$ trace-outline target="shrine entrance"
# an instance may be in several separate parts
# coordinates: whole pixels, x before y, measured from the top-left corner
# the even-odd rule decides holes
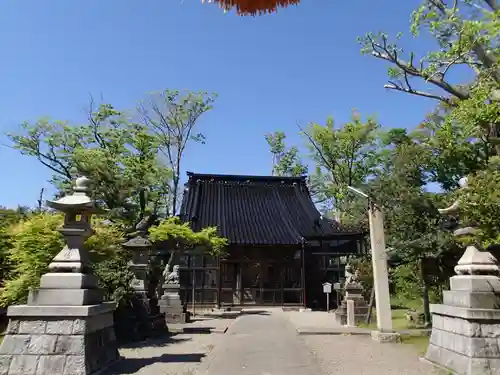
[[[238,252],[234,250],[229,258],[221,261],[221,276],[220,301],[222,305],[284,305],[289,304],[300,305],[302,301],[302,290],[301,283],[302,271],[300,257],[295,260],[295,251],[290,250],[284,253],[275,248],[275,253],[273,257],[257,259],[251,259],[247,256],[242,259],[235,259]],[[253,256],[260,252],[253,250]]]

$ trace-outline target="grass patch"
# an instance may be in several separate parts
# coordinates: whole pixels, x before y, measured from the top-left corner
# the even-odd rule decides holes
[[[415,299],[409,299],[403,298],[396,296],[391,296],[390,300],[391,302],[392,309],[399,310],[399,309],[403,309],[407,310],[410,309],[414,309],[418,311],[421,311],[423,305],[423,301],[419,298]]]
[[[430,336],[426,335],[417,335],[419,336],[411,335],[401,335],[402,344],[412,345],[417,351],[419,355],[424,355],[427,350],[429,343]]]
[[[422,326],[418,326],[408,321],[405,316],[407,311],[406,309],[399,309],[395,310],[391,310],[392,314],[392,324],[394,330],[401,330],[412,329],[425,328]],[[377,327],[375,311],[373,313],[372,319],[370,324],[362,324],[359,326],[363,328],[376,329]]]
[[[422,334],[402,334],[401,337],[402,344],[408,345],[412,345],[419,355],[424,355],[427,349],[429,342],[430,337],[422,331]],[[394,309],[396,310],[391,310],[392,314],[392,322],[394,331],[399,331],[413,329],[421,329],[426,327],[416,325],[410,322],[406,319],[406,315],[407,309]],[[360,327],[364,328],[375,329],[377,328],[376,320],[376,316],[374,314],[372,321],[369,325],[365,324],[361,324]]]

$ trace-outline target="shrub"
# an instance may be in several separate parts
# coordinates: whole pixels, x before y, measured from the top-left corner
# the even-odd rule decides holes
[[[47,267],[51,260],[62,248],[64,242],[57,229],[62,222],[62,216],[55,214],[35,214],[28,218],[12,225],[6,230],[6,234],[10,237],[11,248],[7,250],[7,259],[12,268],[8,277],[2,289],[0,289],[0,306],[5,307],[12,304],[16,304],[25,302],[28,294],[29,288],[38,286],[41,275],[46,271]]]
[[[25,303],[30,288],[38,288],[41,275],[47,272],[48,266],[53,257],[64,247],[64,239],[57,229],[62,225],[63,215],[56,213],[43,212],[32,215],[10,226],[5,232],[9,237],[9,242],[11,246],[7,251],[6,257],[12,268],[4,285],[0,290],[0,306],[5,307],[12,304]],[[98,277],[100,285],[104,290],[107,298],[119,301],[128,290],[132,276],[127,264],[127,254],[120,246],[123,239],[121,230],[114,225],[106,224],[101,218],[94,218],[93,225],[96,232],[86,243],[93,265],[94,271]]]

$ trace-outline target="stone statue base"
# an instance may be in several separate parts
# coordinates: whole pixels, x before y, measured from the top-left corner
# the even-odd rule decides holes
[[[335,319],[339,324],[343,325],[347,325],[347,301],[351,299],[354,303],[354,318],[356,325],[360,324],[365,322],[367,317],[369,308],[362,294],[363,293],[363,289],[361,285],[357,283],[351,283],[353,284],[346,285],[344,298],[339,306],[335,312]]]
[[[40,374],[61,375],[84,375],[95,374],[103,370],[119,358],[113,324],[113,312],[116,306],[115,302],[108,302],[95,305],[79,306],[44,306],[22,305],[9,307],[7,313],[10,319],[4,340],[0,346],[0,374],[11,375],[36,375]]]
[[[458,275],[450,278],[450,290],[443,293],[443,304],[431,305],[433,325],[430,341],[425,357],[428,361],[451,370],[462,375],[492,375],[500,373],[500,349],[499,345],[500,325],[500,278],[492,275]]]
[[[165,315],[165,320],[166,324],[183,324],[189,322],[189,316],[188,312],[184,308],[179,294],[180,284],[164,284],[163,287],[164,292],[158,303],[159,308],[161,313]]]

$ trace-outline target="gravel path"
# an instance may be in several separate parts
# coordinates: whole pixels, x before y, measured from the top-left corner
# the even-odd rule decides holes
[[[433,375],[438,373],[433,366],[419,361],[417,352],[410,345],[396,344],[383,344],[375,342],[368,336],[317,335],[299,336],[318,360],[323,374],[328,375],[346,375],[350,374],[363,375]]]
[[[342,375],[346,374],[367,375],[432,375],[437,373],[434,367],[419,360],[417,351],[411,345],[393,344],[383,344],[372,341],[371,336],[359,335],[346,336],[342,335],[304,335],[299,337],[319,362],[324,375]],[[335,321],[333,313],[319,312],[287,312],[283,314],[296,329],[315,328],[319,330],[337,328],[342,327]]]

